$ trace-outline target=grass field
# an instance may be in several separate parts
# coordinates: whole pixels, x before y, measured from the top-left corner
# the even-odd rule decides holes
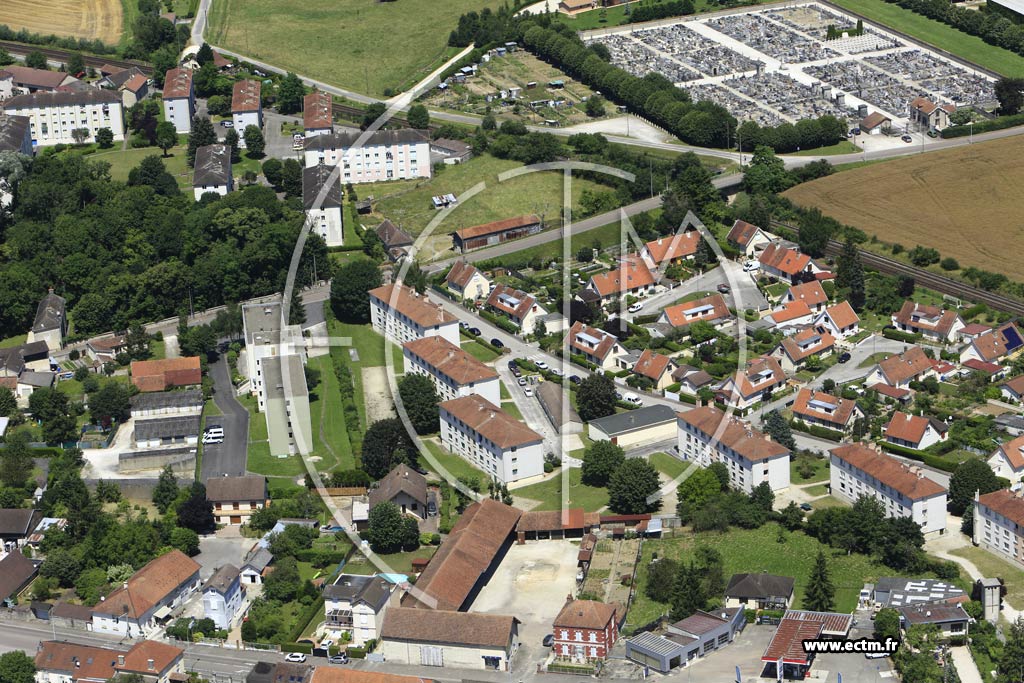
[[[441,65],[454,52],[447,47],[448,36],[460,15],[471,10],[496,9],[501,3],[497,0],[404,0],[400,2],[378,2],[374,0],[338,0],[328,3],[317,0],[300,0],[284,3],[267,0],[219,0],[212,5],[206,38],[212,43],[328,83],[375,95],[382,95],[386,89],[405,89]]]
[[[1008,76],[1024,76],[1024,58],[1002,48],[985,43],[981,38],[971,36],[947,25],[881,0],[831,0],[834,4],[864,16],[876,22],[903,32],[922,42],[938,47],[984,67]]]
[[[1007,590],[1006,601],[1019,610],[1024,603],[1024,572],[1019,568],[979,547],[968,546],[951,550],[952,554],[967,559],[981,571],[985,577],[1000,577],[1004,579]]]
[[[27,334],[24,334],[0,340],[0,349],[18,346],[26,343],[27,339]]]
[[[423,442],[428,450],[441,466],[457,479],[464,477],[471,478],[477,478],[481,485],[485,487],[490,477],[463,458],[447,451],[437,443],[431,440],[424,440]],[[426,469],[439,474],[433,464],[420,456],[420,464]]]
[[[861,149],[848,140],[843,140],[833,145],[807,150],[798,151],[790,154],[798,156],[815,156],[813,157],[836,155],[856,153],[861,151]]]
[[[23,29],[44,35],[53,34],[78,38],[97,39],[109,45],[116,45],[121,38],[123,19],[123,8],[120,0],[46,0],[42,3],[25,0],[4,0],[0,5],[0,24],[5,24],[15,30]]]
[[[655,467],[658,471],[673,479],[677,477],[681,474],[689,467],[690,463],[685,462],[668,454],[659,452],[650,455],[649,460],[650,464]]]
[[[553,15],[560,20],[570,26],[575,30],[582,30],[609,27],[620,25],[626,22],[627,17],[625,13],[627,5],[621,5],[606,9],[597,9],[581,13],[572,18],[559,14]],[[723,9],[720,5],[704,0],[694,0],[693,4],[696,13]],[[748,0],[736,3],[737,6],[754,5],[767,0]],[[549,0],[552,12],[556,10],[557,1]],[[650,3],[642,1],[638,3],[633,3],[633,7]]]
[[[962,266],[974,266],[1024,281],[1024,264],[1016,257],[1024,232],[1020,223],[1019,180],[1024,170],[1024,138],[1014,137],[895,160],[882,164],[862,167],[802,184],[787,191],[785,196],[800,205],[817,207],[841,222],[857,227],[887,242],[934,247],[945,257],[955,257]]]
[[[437,546],[422,546],[416,551],[377,555],[386,564],[390,572],[410,574],[412,570],[411,561],[416,558],[422,558],[429,559],[437,550]],[[347,574],[368,575],[379,571],[378,567],[359,552],[356,552],[342,570]]]
[[[811,460],[815,466],[814,474],[806,479],[802,478],[797,471],[797,467],[798,461],[794,459],[790,461],[791,482],[795,484],[803,484],[829,480],[829,461],[825,458],[819,458]]]
[[[161,149],[154,147],[148,148],[131,148],[124,150],[117,148],[99,151],[85,157],[90,161],[101,161],[110,164],[110,173],[113,180],[126,182],[131,170],[139,165],[148,156],[161,156]],[[184,147],[176,147],[169,150],[170,157],[162,158],[166,170],[178,181],[179,188],[191,188],[191,170],[187,167]]]
[[[461,345],[462,349],[480,361],[485,363],[489,363],[497,358],[498,354],[489,348],[476,341],[470,341]]]
[[[539,483],[516,489],[512,492],[514,499],[524,498],[539,501],[539,505],[530,509],[537,510],[560,510],[562,506],[562,473],[558,472],[554,477]],[[581,469],[572,467],[569,471],[569,499],[568,503],[570,507],[582,507],[585,511],[592,512],[596,511],[608,505],[608,494],[606,489],[586,485],[581,482]]]

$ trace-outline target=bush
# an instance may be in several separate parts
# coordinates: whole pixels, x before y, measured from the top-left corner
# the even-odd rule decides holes
[[[544,472],[545,473],[549,473],[553,472],[554,468],[554,467],[551,462],[545,462],[543,466]]]
[[[918,451],[884,441],[879,443],[885,451],[911,459],[919,461],[931,467],[948,472],[952,472],[957,468],[957,463],[947,461],[939,457],[932,454]]]
[[[975,134],[991,131],[1009,128],[1024,124],[1024,113],[1008,116],[1004,116],[989,120],[982,120],[974,123],[973,130]],[[939,133],[943,139],[967,136],[971,133],[971,126],[965,125],[951,126],[946,128]]]
[[[844,440],[845,436],[842,432],[826,428],[819,425],[809,425],[799,420],[791,420],[790,425],[792,429],[810,434],[817,437],[836,442],[840,442]]]
[[[919,343],[922,339],[921,335],[916,334],[893,329],[886,329],[882,331],[883,337],[894,340],[914,344]]]
[[[955,258],[949,257],[941,259],[940,266],[944,271],[954,271],[959,269],[959,263]]]
[[[347,656],[351,659],[364,659],[366,655],[366,651],[364,648],[356,647],[350,647],[346,649]]]

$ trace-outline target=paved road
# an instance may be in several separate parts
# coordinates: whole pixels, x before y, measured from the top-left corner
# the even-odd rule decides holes
[[[626,313],[624,317],[629,320],[639,317],[660,313],[663,309],[676,303],[687,295],[697,292],[706,291],[714,292],[723,283],[730,285],[731,292],[725,296],[728,304],[740,311],[750,308],[757,310],[767,305],[767,301],[761,293],[753,279],[747,274],[742,272],[742,266],[732,261],[722,261],[721,266],[689,279],[673,289],[664,291],[641,300],[643,308],[635,313]]]
[[[236,400],[234,387],[231,382],[226,356],[222,354],[216,362],[210,364],[210,373],[215,383],[214,401],[224,415],[207,418],[207,427],[218,425],[224,427],[225,439],[223,443],[204,446],[201,476],[204,482],[210,478],[225,474],[232,475],[241,475],[246,473],[246,456],[248,436],[248,411]],[[262,419],[262,415],[257,415],[255,419]]]
[[[293,145],[293,139],[291,134],[282,134],[282,125],[286,123],[295,123],[302,124],[302,117],[283,115],[273,111],[265,111],[264,116],[264,132],[266,144],[265,152],[268,156],[284,160],[290,158],[295,159],[303,163],[304,158],[302,150],[294,150]]]

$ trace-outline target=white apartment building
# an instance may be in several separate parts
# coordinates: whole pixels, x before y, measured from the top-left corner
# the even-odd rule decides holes
[[[45,146],[76,143],[71,131],[82,128],[89,130],[84,142],[94,142],[96,132],[102,128],[110,128],[115,141],[124,141],[124,129],[121,97],[117,92],[91,88],[86,90],[65,92],[53,91],[43,91],[15,96],[5,101],[3,106],[5,113],[28,117],[31,121],[32,142],[36,146]]]
[[[337,175],[331,181],[331,174],[335,168],[323,164],[303,169],[303,201],[307,219],[312,225],[312,231],[320,235],[328,247],[343,245],[343,191],[340,179]],[[325,188],[322,200],[317,200]]]
[[[543,437],[490,402],[477,395],[469,395],[439,404],[442,445],[451,452],[464,458],[486,473],[504,483],[508,483],[543,474]]]
[[[432,174],[430,158],[430,137],[426,132],[412,129],[382,130],[371,133],[361,133],[357,132],[315,135],[305,140],[305,163],[307,167],[325,163],[331,166],[341,165],[341,182],[354,184],[412,178],[430,178]]]
[[[312,93],[305,95],[303,108],[304,128],[304,134],[306,138],[333,133],[332,97],[327,93],[322,91],[313,91]]]
[[[678,414],[677,424],[678,452],[683,459],[693,461],[704,468],[717,461],[728,465],[731,486],[748,494],[763,482],[768,482],[774,492],[790,486],[790,451],[767,435],[756,430],[748,423],[725,413],[712,406],[703,406]]]
[[[174,68],[166,72],[162,96],[165,120],[174,124],[176,132],[180,134],[188,134],[191,130],[191,123],[195,113],[195,99],[192,74],[192,70],[181,68]]]
[[[979,496],[975,494],[974,509],[973,543],[1019,567],[1024,564],[1024,497],[1024,489],[1019,488],[1015,490],[1004,489]]]
[[[204,194],[211,193],[224,196],[233,190],[233,179],[230,147],[223,144],[213,144],[197,148],[196,152],[193,177],[193,188],[195,201],[199,201]]]
[[[369,296],[371,312],[371,322],[373,329],[395,343],[400,344],[431,336],[440,336],[454,345],[460,345],[458,319],[444,310],[442,306],[431,302],[425,294],[420,295],[413,288],[398,284],[388,284],[370,291]]]
[[[439,336],[434,336],[411,341],[403,345],[404,365],[405,373],[419,373],[431,379],[441,400],[444,401],[475,394],[496,405],[501,403],[499,378],[497,372],[454,344]]]
[[[253,80],[236,81],[233,87],[232,104],[231,108],[233,125],[239,136],[239,146],[245,148],[244,132],[246,127],[252,125],[262,129],[261,82]]]
[[[91,609],[93,631],[132,638],[146,635],[171,618],[174,611],[184,603],[201,584],[199,576],[200,565],[179,550],[173,550],[151,561],[137,571],[121,586],[113,590]]]
[[[391,601],[394,585],[379,576],[340,574],[334,583],[323,588],[325,616],[325,629],[328,634],[340,640],[343,632],[351,633],[351,643],[359,648],[369,640],[377,639],[383,622],[384,614]]]
[[[923,533],[944,533],[946,526],[947,490],[937,483],[925,477],[920,468],[908,466],[866,444],[856,443],[842,445],[830,451],[830,486],[832,495],[851,503],[863,495],[874,497],[882,503],[888,517],[909,517],[921,526]]]

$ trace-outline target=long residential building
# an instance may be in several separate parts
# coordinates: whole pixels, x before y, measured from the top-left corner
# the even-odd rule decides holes
[[[1024,565],[1024,489],[1019,488],[1015,490],[1003,489],[983,495],[975,495],[973,518],[973,543],[1019,567]]]
[[[923,533],[944,532],[946,525],[947,489],[925,476],[920,468],[908,466],[864,443],[853,443],[833,448],[830,452],[830,486],[832,495],[851,503],[864,495],[876,498],[881,503],[888,517],[909,517],[921,527]]]
[[[242,80],[234,82],[231,109],[233,124],[239,135],[239,146],[245,148],[244,130],[251,125],[262,129],[263,118],[262,120],[261,82],[254,80]]]
[[[8,114],[28,117],[31,122],[32,145],[41,146],[77,143],[72,132],[80,128],[88,132],[81,142],[95,142],[95,134],[102,128],[110,129],[115,141],[124,141],[123,109],[120,94],[106,90],[89,88],[81,91],[42,91],[16,96],[5,101],[3,105],[4,111]]]
[[[303,114],[305,137],[329,134],[333,133],[332,96],[324,91],[314,91],[304,96]]]
[[[34,658],[36,683],[101,683],[106,681],[137,676],[144,683],[168,683],[172,680],[185,680],[183,650],[170,644],[152,640],[143,640],[134,644],[126,650],[86,645],[65,641],[46,640],[39,643]]]
[[[143,636],[169,620],[174,610],[182,605],[201,585],[199,575],[200,565],[179,550],[172,550],[148,563],[136,572],[121,586],[113,590],[92,608],[92,630],[102,633],[115,634],[130,638]]]
[[[321,164],[303,169],[303,206],[312,230],[322,238],[328,247],[341,246],[344,240],[343,231],[343,191],[339,176],[332,177],[333,167]]]
[[[505,483],[509,483],[530,477],[542,475],[544,458],[543,437],[484,398],[473,394],[440,403],[441,442],[446,449],[464,458],[486,473]]]
[[[501,405],[500,386],[497,372],[467,352],[442,337],[434,336],[411,341],[403,345],[404,367],[406,373],[419,373],[431,379],[441,400],[445,401],[473,394],[480,396],[495,405]]]
[[[388,284],[370,291],[369,296],[372,328],[376,331],[395,343],[400,344],[432,336],[440,336],[456,346],[460,343],[458,320],[441,306],[430,301],[425,294],[420,295],[413,288],[400,284]]]
[[[730,483],[734,488],[749,493],[762,482],[768,482],[774,492],[790,486],[789,449],[772,440],[770,436],[757,431],[748,423],[725,413],[712,406],[703,406],[677,415],[678,452],[683,459],[693,461],[705,468],[716,462],[724,462],[729,469]]]
[[[341,181],[346,184],[417,178],[430,178],[432,174],[430,159],[430,137],[425,131],[403,129],[399,130],[381,130],[371,133],[360,132],[313,135],[305,140],[305,166],[312,166],[322,163],[341,166]]]
[[[195,114],[195,99],[192,74],[192,70],[181,68],[167,70],[165,78],[162,97],[165,119],[173,124],[177,133],[182,134],[190,133],[192,119]]]

